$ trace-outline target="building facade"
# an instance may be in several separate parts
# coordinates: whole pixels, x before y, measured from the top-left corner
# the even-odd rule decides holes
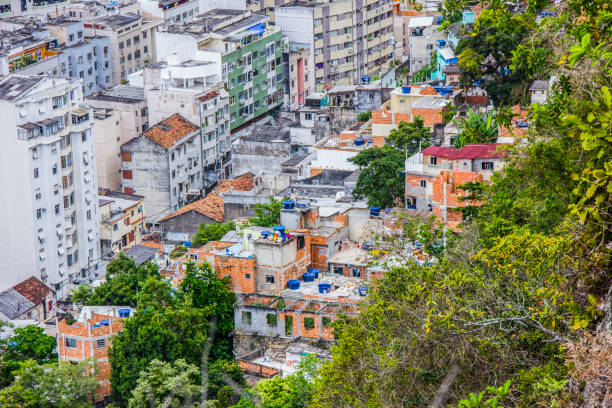
[[[375,75],[379,75],[388,70],[388,65],[393,56],[394,41],[393,28],[393,2],[389,0],[347,0],[330,2],[296,0],[275,9],[275,23],[292,42],[309,42],[311,70],[315,77],[314,90],[321,91],[326,84],[356,84],[368,81]]]
[[[162,21],[157,19],[147,18],[141,15],[128,13],[124,15],[114,15],[90,19],[84,23],[87,36],[95,37],[100,36],[109,37],[110,45],[110,57],[112,68],[112,80],[114,85],[118,84],[122,79],[126,79],[129,74],[142,70],[145,65],[155,60],[154,32]]]
[[[154,223],[168,214],[177,210],[189,202],[192,194],[196,198],[200,197],[203,185],[201,135],[200,129],[180,115],[176,114],[154,125],[139,137],[128,142],[121,146],[122,163],[121,167],[123,192],[129,194],[137,194],[145,197],[144,203],[145,211],[148,216],[148,223]]]
[[[0,243],[0,252],[3,256],[6,273],[2,281],[9,286],[29,276],[35,276],[56,290],[60,298],[65,297],[75,279],[87,277],[98,268],[99,255],[99,222],[96,203],[97,183],[95,160],[95,144],[92,132],[92,111],[82,104],[82,84],[81,80],[56,77],[29,77],[12,75],[0,82],[0,109],[3,113],[4,125],[0,131],[3,143],[0,161],[4,169],[1,182],[11,194],[7,194],[0,202],[3,216],[0,220],[0,230],[5,232]]]
[[[91,95],[84,100],[94,108],[94,134],[96,142],[96,158],[99,187],[118,191],[121,187],[121,176],[120,171],[121,167],[120,146],[142,134],[147,128],[149,122],[147,105],[145,99],[144,89],[125,85],[118,85],[108,89]]]
[[[221,65],[221,79],[229,94],[230,125],[233,135],[256,120],[265,116],[272,110],[277,108],[283,103],[283,75],[281,33],[280,28],[268,25],[268,16],[240,10],[228,9],[213,9],[199,16],[197,20],[185,25],[170,27],[166,30],[157,33],[157,52],[160,59],[175,54],[183,60],[195,59],[200,60],[207,59]]]
[[[142,234],[145,224],[144,197],[105,189],[99,189],[99,209],[101,230],[100,231],[101,249],[103,257],[112,258],[121,251],[128,249],[142,242]]]

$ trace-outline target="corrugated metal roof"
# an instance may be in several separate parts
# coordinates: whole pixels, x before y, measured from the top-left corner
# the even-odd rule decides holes
[[[408,27],[411,28],[424,27],[429,26],[433,24],[433,17],[431,16],[427,16],[423,17],[414,17],[410,18]]]
[[[10,319],[13,319],[33,308],[36,305],[18,292],[12,288],[10,288],[0,293],[0,312],[2,313]]]

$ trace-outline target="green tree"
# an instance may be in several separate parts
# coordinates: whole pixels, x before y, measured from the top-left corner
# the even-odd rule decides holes
[[[214,311],[216,336],[214,346],[211,351],[212,360],[231,358],[232,343],[229,335],[234,329],[234,312],[235,294],[229,290],[230,282],[228,278],[218,279],[214,270],[210,264],[206,263],[199,264],[189,263],[179,289],[178,298],[186,305],[200,309]]]
[[[2,354],[3,358],[21,361],[29,359],[33,359],[42,364],[55,360],[58,356],[53,352],[56,346],[56,342],[55,338],[44,333],[44,329],[33,325],[29,325],[23,328],[16,328],[14,335],[4,340],[0,343],[6,347]]]
[[[554,360],[560,352],[560,344],[568,339],[572,315],[567,306],[572,294],[565,290],[569,273],[575,265],[567,253],[570,242],[566,237],[551,238],[536,234],[520,233],[497,240],[493,248],[477,250],[467,256],[467,263],[442,262],[439,267],[420,267],[409,264],[402,268],[391,269],[368,297],[357,316],[347,320],[339,332],[339,342],[333,349],[332,362],[323,367],[317,380],[313,408],[359,406],[386,407],[427,406],[434,400],[444,379],[455,366],[459,371],[449,390],[448,403],[457,404],[463,396],[492,384],[518,377],[521,368]]]
[[[255,217],[250,218],[250,223],[256,226],[269,227],[280,224],[280,211],[282,207],[282,201],[274,198],[270,196],[269,203],[264,204],[256,203],[254,209]]]
[[[128,405],[129,408],[147,408],[164,406],[170,408],[177,408],[185,406],[196,408],[200,407],[201,386],[199,368],[195,365],[189,364],[180,358],[173,363],[169,363],[154,359],[149,364],[140,374],[138,381]]]
[[[220,400],[219,393],[227,393],[230,391],[228,400],[240,399],[240,397],[235,395],[234,391],[231,388],[227,390],[228,386],[225,382],[225,377],[230,378],[237,386],[246,387],[246,382],[243,372],[239,365],[233,360],[216,360],[208,366],[208,397],[213,400],[218,399]]]
[[[369,148],[361,151],[355,156],[349,159],[350,162],[359,166],[360,172],[355,188],[351,194],[358,199],[366,198],[369,206],[391,207],[402,201],[404,194],[404,178],[401,172],[404,168],[405,158],[404,152],[389,146]]]
[[[357,116],[357,121],[360,122],[367,122],[371,119],[372,113],[371,111],[365,111],[363,112],[359,112]]]
[[[118,258],[110,262],[107,266],[106,280],[99,286],[93,289],[87,285],[79,287],[73,294],[72,299],[74,302],[81,303],[88,305],[126,305],[135,307],[137,302],[137,292],[141,289],[141,285],[150,277],[161,279],[159,272],[156,265],[152,263],[148,263],[144,265],[137,265],[132,257],[128,257],[121,253]]]
[[[401,121],[396,128],[392,129],[387,139],[388,143],[398,149],[406,151],[407,154],[411,155],[419,151],[419,148],[423,149],[429,146],[432,134],[430,129],[424,125],[424,121],[422,117],[416,116],[413,122],[409,122]]]
[[[46,365],[40,365],[34,360],[27,360],[22,363],[20,368],[16,373],[16,379],[12,385],[0,391],[0,406],[10,408],[20,408],[24,407],[35,408],[86,408],[93,407],[91,400],[97,387],[98,383],[95,377],[95,368],[89,360],[78,364],[63,363]]]
[[[235,230],[236,227],[234,221],[227,221],[229,222],[222,223],[200,224],[198,231],[195,236],[193,240],[192,244],[196,246],[205,244],[210,241],[217,241],[221,239],[227,232],[231,230]]]
[[[455,122],[460,132],[455,139],[455,147],[460,148],[469,144],[493,143],[497,140],[498,134],[498,125],[494,118],[492,111],[485,117],[475,112],[470,108],[467,113],[467,116],[458,118]]]

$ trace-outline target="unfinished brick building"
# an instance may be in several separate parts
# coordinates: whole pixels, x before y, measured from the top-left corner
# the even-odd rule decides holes
[[[99,371],[98,377],[99,387],[96,393],[96,405],[103,405],[109,402],[110,390],[109,376],[110,372],[110,365],[108,357],[108,352],[113,336],[123,330],[123,320],[128,317],[133,311],[131,307],[97,306],[85,306],[77,317],[75,322],[71,324],[65,319],[57,322],[57,337],[59,361],[81,362],[91,358],[95,361]]]

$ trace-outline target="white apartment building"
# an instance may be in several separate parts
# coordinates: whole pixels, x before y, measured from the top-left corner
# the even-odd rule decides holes
[[[143,14],[158,19],[162,19],[164,24],[183,23],[189,22],[193,20],[193,18],[199,14],[199,0],[140,0],[141,7]]]
[[[219,55],[210,53],[211,60],[180,59],[177,55],[173,55],[165,60],[149,66],[143,72],[130,76],[130,82],[144,87],[150,123],[157,123],[177,113],[191,122],[199,125],[202,133],[202,149],[204,180],[204,188],[209,187],[220,178],[228,177],[231,173],[229,152],[231,147],[229,103],[229,96],[221,81],[221,62],[212,58]],[[194,58],[205,58],[200,51]]]
[[[3,260],[2,287],[8,287],[31,276],[36,276],[57,291],[58,297],[63,298],[69,294],[71,285],[75,280],[87,277],[98,269],[99,257],[99,218],[97,212],[97,188],[94,138],[92,132],[92,110],[83,103],[82,80],[47,76],[22,76],[12,75],[0,81],[0,109],[3,125],[0,129],[0,139],[3,147],[0,151],[0,183],[7,192],[0,197],[0,229],[3,233],[0,239],[0,255]]]
[[[311,92],[322,90],[323,86],[331,84],[338,85],[357,84],[370,81],[374,75],[381,75],[390,69],[389,62],[393,57],[394,42],[392,0],[343,0],[333,1],[315,0],[311,1],[295,0],[282,6],[275,8],[275,25],[280,27],[289,40],[298,43],[307,43],[311,52],[309,60],[311,73],[315,78]]]
[[[144,90],[142,87],[134,87],[126,85],[118,85],[114,87],[91,95],[84,100],[94,108],[94,132],[96,143],[96,157],[98,180],[99,187],[118,191],[121,187],[121,177],[120,170],[121,166],[120,149],[121,145],[141,135],[147,128],[149,122]]]
[[[115,15],[88,19],[85,23],[86,36],[105,36],[110,38],[110,48],[113,84],[117,84],[128,75],[141,70],[147,64],[155,61],[155,53],[154,34],[158,26],[164,21],[153,18],[146,18],[141,15],[128,13],[124,15]]]

